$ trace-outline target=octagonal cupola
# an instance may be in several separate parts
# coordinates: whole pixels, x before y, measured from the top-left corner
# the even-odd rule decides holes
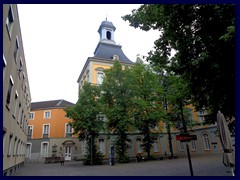
[[[116,28],[113,24],[112,22],[108,21],[107,22],[107,18],[104,22],[103,20],[98,30],[98,32],[100,35],[100,41],[103,42],[110,43],[114,43],[115,45],[114,37],[114,33],[116,29]]]

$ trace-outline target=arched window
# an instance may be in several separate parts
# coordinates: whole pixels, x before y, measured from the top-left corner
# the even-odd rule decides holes
[[[137,138],[136,141],[137,154],[138,153],[142,153],[142,148],[141,143],[142,145],[142,139],[141,138]]]
[[[107,31],[107,39],[110,40],[111,40],[111,32],[109,31]]]
[[[208,135],[205,131],[202,135],[203,137],[203,139],[205,150],[210,150],[210,143]]]

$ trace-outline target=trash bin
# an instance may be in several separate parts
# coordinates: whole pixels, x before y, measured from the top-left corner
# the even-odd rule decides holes
[[[111,145],[109,151],[109,165],[112,166],[114,165],[114,147],[115,146]]]

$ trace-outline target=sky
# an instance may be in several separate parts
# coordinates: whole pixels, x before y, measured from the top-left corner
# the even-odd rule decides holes
[[[106,19],[112,22],[116,28],[114,37],[116,44],[120,44],[125,55],[135,63],[137,54],[146,56],[149,51],[153,49],[155,40],[159,38],[160,32],[152,30],[146,32],[130,26],[128,21],[124,21],[121,17],[127,14],[131,14],[131,11],[141,6],[138,4],[64,4],[52,4],[40,5],[36,4],[32,5],[28,4],[18,4],[18,10],[22,37],[30,89],[32,103],[33,102],[45,101],[63,99],[72,103],[76,103],[78,99],[78,85],[77,80],[88,57],[93,57],[95,49],[100,39],[100,35],[97,31],[102,21]]]

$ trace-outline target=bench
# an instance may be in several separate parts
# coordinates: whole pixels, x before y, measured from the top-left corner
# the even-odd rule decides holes
[[[45,159],[45,163],[60,163],[60,159],[62,158],[59,157],[46,157]]]

